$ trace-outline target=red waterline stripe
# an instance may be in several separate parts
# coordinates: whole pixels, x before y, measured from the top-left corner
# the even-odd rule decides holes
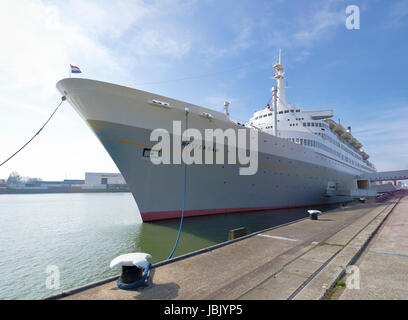
[[[342,201],[340,202],[329,203],[311,204],[306,204],[290,206],[273,206],[259,207],[237,208],[227,208],[211,209],[189,210],[185,210],[184,215],[186,217],[206,215],[217,214],[222,213],[245,212],[255,211],[274,210],[295,208],[310,207],[322,206],[327,205],[333,205],[352,201]],[[152,221],[170,219],[177,218],[181,217],[181,209],[176,211],[167,211],[145,212],[141,213],[142,220],[145,222]]]

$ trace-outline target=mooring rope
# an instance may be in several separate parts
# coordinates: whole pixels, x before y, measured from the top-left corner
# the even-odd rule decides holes
[[[66,96],[62,96],[61,101],[55,109],[51,115],[48,119],[44,124],[30,140],[24,144],[21,148],[8,158],[0,164],[0,168],[2,166],[10,160],[27,146],[36,136],[40,134],[40,133],[43,129],[48,123],[54,115],[61,105],[66,99]]]
[[[177,248],[181,233],[184,215],[186,199],[187,175],[187,165],[184,161],[184,190],[182,208],[182,213],[179,228],[178,235],[176,241],[172,250],[169,256],[168,256],[167,260],[170,260],[172,257],[176,249]],[[189,111],[188,108],[185,109],[186,113],[186,131],[188,128],[188,115]]]

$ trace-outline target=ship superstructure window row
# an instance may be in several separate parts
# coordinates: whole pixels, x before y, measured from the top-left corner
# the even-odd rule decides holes
[[[347,154],[347,156],[340,154],[342,153],[336,150],[329,148],[334,151],[330,152],[349,163],[358,163],[350,158],[351,157],[359,161],[363,161],[372,168],[372,165],[368,161],[364,161],[361,154],[356,152],[343,141],[339,140],[337,136],[331,138],[330,134],[335,135],[330,129],[328,124],[322,121],[303,121],[305,117],[301,117],[303,118],[286,119],[290,127],[298,127],[301,122],[301,126],[309,128],[320,128],[323,132],[315,132],[311,131],[313,134],[321,136],[324,140],[329,142]],[[277,113],[281,114],[288,113],[301,112],[301,109],[291,109],[289,110],[282,110]],[[254,120],[262,119],[273,115],[272,111],[258,116],[253,119]],[[266,123],[257,123],[261,128],[268,129],[273,129],[273,126],[269,126],[269,121]],[[276,122],[280,122],[279,118]]]
[[[323,150],[335,156],[351,165],[366,169],[372,169],[372,167],[365,164],[364,165],[345,156],[341,154],[337,151],[318,141],[312,139],[294,138],[285,138],[288,140],[294,143],[299,144],[306,146],[318,148]]]
[[[357,160],[362,161],[362,157],[361,154],[354,151],[343,142],[331,137],[327,134],[319,132],[312,132],[315,134],[321,136],[325,140],[329,142]],[[330,132],[328,124],[322,121],[311,121],[303,122],[304,117],[300,118],[295,118],[293,123],[289,123],[289,128],[290,127],[295,127],[299,126],[299,122],[302,123],[303,127],[314,128],[320,128],[325,131]],[[254,118],[254,120],[262,119],[273,115],[272,111],[267,113],[262,114]],[[302,110],[299,109],[295,110],[294,108],[290,110],[283,110],[279,111],[279,114],[288,113],[296,111],[297,112]],[[257,125],[259,125],[265,129],[271,129],[274,127],[267,124],[269,123],[262,123]],[[341,158],[347,158],[349,157],[342,156],[340,152],[334,151],[337,156]],[[288,118],[287,121],[290,122],[291,119]],[[279,122],[281,120],[276,120]]]

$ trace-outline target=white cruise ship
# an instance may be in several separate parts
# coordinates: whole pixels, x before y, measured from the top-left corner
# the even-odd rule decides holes
[[[272,88],[273,98],[271,103],[255,113],[247,123],[243,124],[230,119],[227,102],[224,113],[152,93],[99,81],[77,78],[62,79],[56,86],[91,128],[112,158],[126,181],[138,205],[143,221],[150,221],[180,217],[184,192],[184,172],[182,164],[153,164],[150,160],[151,149],[155,143],[150,140],[150,133],[159,127],[172,133],[173,121],[181,121],[183,129],[186,124],[186,107],[188,107],[188,125],[204,134],[204,129],[244,129],[249,133],[256,130],[258,137],[258,169],[254,175],[239,175],[240,164],[190,164],[188,168],[185,216],[192,216],[230,212],[253,211],[322,205],[349,201],[356,197],[371,195],[370,180],[360,178],[377,170],[368,160],[368,155],[361,150],[362,144],[351,134],[351,128],[347,129],[330,119],[334,115],[332,110],[321,110],[311,111],[286,103],[283,67],[280,56],[274,66],[277,86]],[[229,147],[225,144],[215,146],[214,152]]]

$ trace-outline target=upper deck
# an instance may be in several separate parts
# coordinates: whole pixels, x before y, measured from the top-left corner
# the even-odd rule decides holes
[[[333,110],[303,110],[299,107],[291,104],[286,103],[285,85],[284,80],[285,77],[284,68],[281,61],[281,51],[279,51],[279,56],[273,67],[276,72],[273,78],[277,81],[277,86],[272,88],[272,106],[268,104],[266,107],[254,113],[253,117],[247,122],[246,126],[250,127],[254,127],[267,133],[289,140],[294,143],[303,145],[312,149],[320,155],[335,161],[339,162],[343,165],[365,172],[376,172],[375,168],[368,160],[369,156],[361,150],[362,144],[355,138],[351,135],[351,126],[346,131],[343,126],[330,119],[334,115]]]
[[[291,104],[287,104],[278,106],[276,117],[277,131],[277,136],[305,146],[312,148],[317,152],[338,161],[358,169],[371,172],[375,171],[375,167],[368,161],[368,155],[361,150],[362,145],[357,139],[352,136],[350,127],[346,130],[340,125],[330,119],[334,115],[332,110],[316,110],[310,111]],[[249,126],[253,126],[267,133],[274,135],[274,110],[268,105],[267,107],[254,113],[254,114],[247,124]]]

